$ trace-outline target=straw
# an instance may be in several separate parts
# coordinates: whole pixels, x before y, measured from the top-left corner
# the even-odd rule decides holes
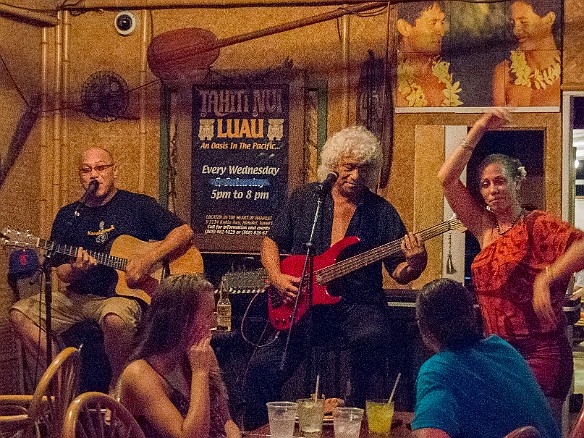
[[[314,402],[316,403],[318,400],[319,385],[320,375],[318,374],[316,378],[315,392],[314,395]]]
[[[401,376],[401,371],[397,376],[389,399],[387,404],[391,404],[395,393],[395,391]]]

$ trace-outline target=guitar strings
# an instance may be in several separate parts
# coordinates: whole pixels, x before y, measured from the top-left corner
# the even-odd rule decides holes
[[[350,257],[316,271],[315,275],[319,284],[325,284],[344,275],[390,255],[401,250],[401,239],[387,243],[378,247]],[[458,220],[452,220],[434,226],[420,232],[419,234],[424,241],[443,233],[454,227],[458,226]]]
[[[120,270],[125,270],[128,261],[127,259],[105,253],[89,250],[88,254],[95,258],[100,264]],[[75,258],[78,248],[74,246],[65,244],[61,244],[43,239],[39,239],[39,246],[53,252],[55,252],[73,257]]]
[[[389,243],[357,255],[348,258],[328,267],[323,268],[331,277],[326,281],[330,281],[362,267],[370,263],[381,259],[401,250],[401,240],[395,241]],[[434,226],[419,233],[423,240],[427,240],[446,231],[451,227],[451,223],[445,222]]]
[[[320,278],[326,278],[330,281],[356,269],[365,266],[370,263],[383,258],[401,250],[401,240],[391,242],[363,253],[348,258],[328,267],[321,269],[326,272]],[[421,232],[422,239],[425,240],[438,234],[440,234],[440,230],[446,225],[445,231],[448,230],[447,224],[442,223]]]

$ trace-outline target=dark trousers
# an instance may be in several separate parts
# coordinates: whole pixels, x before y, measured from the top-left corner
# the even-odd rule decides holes
[[[388,389],[382,383],[386,363],[387,351],[391,342],[390,337],[387,310],[383,304],[353,304],[342,302],[336,305],[316,306],[302,318],[299,324],[294,327],[286,353],[286,359],[281,370],[281,362],[288,332],[282,332],[275,342],[258,350],[251,359],[244,385],[244,426],[246,430],[252,430],[268,422],[266,403],[270,401],[281,400],[281,391],[283,386],[310,351],[311,346],[341,337],[348,347],[350,353],[351,379],[351,389],[346,405],[363,407],[366,399],[388,397]]]

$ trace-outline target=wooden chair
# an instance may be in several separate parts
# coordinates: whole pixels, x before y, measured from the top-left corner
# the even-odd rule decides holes
[[[119,402],[106,394],[98,392],[87,392],[80,395],[72,402],[67,411],[64,424],[62,438],[145,438],[143,431],[130,412]]]
[[[35,390],[33,395],[0,395],[0,438],[11,436],[18,431],[22,432],[21,438],[29,438],[35,435],[39,436],[40,432],[48,438],[55,438],[60,436],[64,417],[68,406],[77,393],[79,384],[80,355],[77,349],[70,347],[60,352],[51,363],[41,378]]]
[[[582,408],[575,424],[569,435],[569,438],[584,438],[584,408]]]
[[[514,430],[505,436],[504,438],[541,438],[541,435],[535,427],[531,426],[524,426]]]

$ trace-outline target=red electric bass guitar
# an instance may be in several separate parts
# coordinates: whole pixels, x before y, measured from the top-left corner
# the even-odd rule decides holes
[[[341,260],[337,261],[342,252],[361,241],[358,237],[353,236],[342,239],[322,254],[313,257],[312,304],[308,302],[307,286],[306,281],[300,288],[300,295],[295,320],[295,324],[301,319],[311,305],[325,305],[338,303],[342,297],[329,294],[327,290],[327,284],[348,274],[394,254],[401,252],[401,238]],[[268,287],[268,314],[271,324],[278,330],[287,330],[290,326],[295,302],[284,303],[280,294],[274,287]],[[442,234],[450,230],[465,229],[458,219],[454,218],[417,233],[424,241]],[[301,276],[306,255],[292,255],[282,260],[280,266],[283,273],[299,277]]]

